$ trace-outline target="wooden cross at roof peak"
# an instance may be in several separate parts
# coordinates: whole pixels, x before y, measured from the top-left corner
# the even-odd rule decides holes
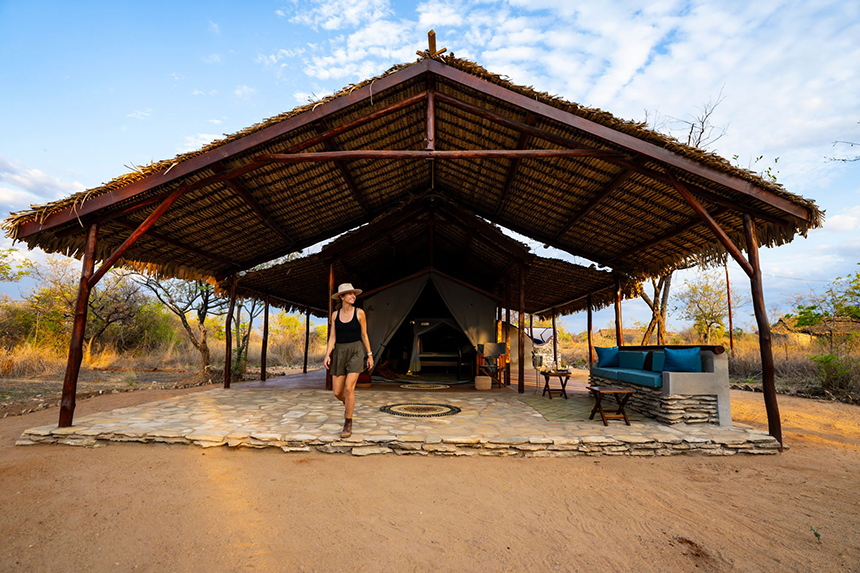
[[[434,30],[430,30],[428,33],[428,51],[416,51],[416,54],[422,57],[435,57],[440,55],[446,52],[448,48],[443,48],[437,51],[436,46],[436,39]]]

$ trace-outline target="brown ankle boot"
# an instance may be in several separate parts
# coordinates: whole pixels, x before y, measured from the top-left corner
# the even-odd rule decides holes
[[[341,438],[349,438],[352,434],[352,425],[353,421],[352,418],[346,418],[344,424],[343,430],[341,434]]]

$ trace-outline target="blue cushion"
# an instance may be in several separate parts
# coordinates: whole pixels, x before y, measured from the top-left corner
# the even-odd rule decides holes
[[[624,382],[653,388],[662,388],[662,373],[650,372],[642,370],[635,370],[619,369],[617,374],[618,378],[617,379]]]
[[[679,349],[664,348],[665,358],[663,368],[663,372],[702,372],[702,367],[700,354],[700,350],[697,346],[693,348]]]
[[[619,368],[602,368],[594,366],[591,370],[591,373],[595,376],[616,380],[619,379],[618,376]]]
[[[651,372],[662,372],[664,363],[665,356],[663,352],[653,351],[652,354],[652,359]]]
[[[619,351],[619,367],[622,368],[643,370],[645,360],[647,356],[647,352],[631,351]]]
[[[619,356],[618,358],[619,350],[617,346],[615,347],[595,347],[598,358],[598,367],[619,367]]]

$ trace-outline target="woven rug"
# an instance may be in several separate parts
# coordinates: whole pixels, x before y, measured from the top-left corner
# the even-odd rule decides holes
[[[461,408],[445,404],[413,403],[401,403],[387,405],[380,408],[381,412],[404,417],[439,417],[453,415],[461,412]]]
[[[416,390],[437,390],[446,389],[450,388],[450,385],[442,384],[411,383],[409,384],[401,384],[400,387],[405,389]]]

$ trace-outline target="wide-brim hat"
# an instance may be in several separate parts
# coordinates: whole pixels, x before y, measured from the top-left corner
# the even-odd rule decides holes
[[[353,288],[353,285],[350,283],[343,283],[338,286],[338,291],[332,295],[332,299],[340,299],[342,295],[350,293],[354,293],[358,295],[364,292],[360,289]]]

